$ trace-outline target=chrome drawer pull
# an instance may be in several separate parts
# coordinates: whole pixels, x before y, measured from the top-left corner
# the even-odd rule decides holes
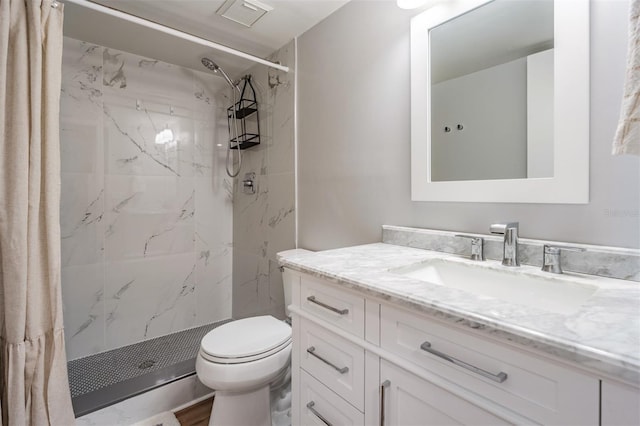
[[[380,426],[384,426],[385,424],[385,406],[386,402],[385,393],[386,388],[390,386],[390,382],[389,380],[385,380],[380,386],[380,415],[379,424]]]
[[[341,368],[336,366],[336,365],[327,360],[315,353],[315,348],[316,347],[312,346],[308,348],[307,348],[306,352],[315,357],[326,364],[330,366],[342,374],[348,373],[349,369],[347,366]]]
[[[345,315],[349,313],[349,309],[338,309],[317,300],[316,300],[315,296],[310,296],[306,298],[308,301],[316,304],[324,308],[336,313],[340,315]]]
[[[316,410],[312,407],[316,406],[314,401],[310,401],[310,402],[306,404],[306,407],[318,418],[326,425],[329,426],[333,426],[329,421]]]
[[[469,370],[482,376],[490,379],[496,382],[500,383],[504,382],[508,378],[507,374],[503,372],[499,372],[497,375],[484,370],[467,363],[445,354],[432,348],[430,342],[426,341],[420,345],[420,349],[430,353],[448,361],[456,365],[464,368]]]

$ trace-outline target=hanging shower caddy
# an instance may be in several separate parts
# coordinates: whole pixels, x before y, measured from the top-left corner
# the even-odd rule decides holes
[[[236,137],[231,137],[229,143],[231,149],[238,149],[243,150],[259,144],[260,142],[260,124],[258,106],[255,90],[251,82],[251,75],[246,75],[243,79],[244,83],[241,92],[239,101],[234,105],[227,109],[228,126],[230,135],[234,135],[235,129],[233,121],[234,119],[234,107],[235,109],[235,116],[238,126]]]

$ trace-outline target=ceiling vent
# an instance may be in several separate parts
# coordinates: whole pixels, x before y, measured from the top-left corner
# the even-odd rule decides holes
[[[257,0],[227,0],[218,10],[216,13],[230,20],[250,28],[261,18],[274,8]]]

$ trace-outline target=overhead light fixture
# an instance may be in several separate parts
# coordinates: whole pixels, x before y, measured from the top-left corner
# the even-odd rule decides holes
[[[423,7],[428,5],[430,6],[436,3],[439,0],[396,0],[398,7],[402,9],[415,9]]]

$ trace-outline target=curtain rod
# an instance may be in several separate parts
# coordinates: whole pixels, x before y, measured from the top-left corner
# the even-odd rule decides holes
[[[278,64],[238,50],[216,43],[200,37],[159,24],[127,13],[85,0],[64,0],[64,3],[71,3],[83,7],[140,25],[205,46],[229,54],[274,68],[285,72],[289,72],[289,67]]]

